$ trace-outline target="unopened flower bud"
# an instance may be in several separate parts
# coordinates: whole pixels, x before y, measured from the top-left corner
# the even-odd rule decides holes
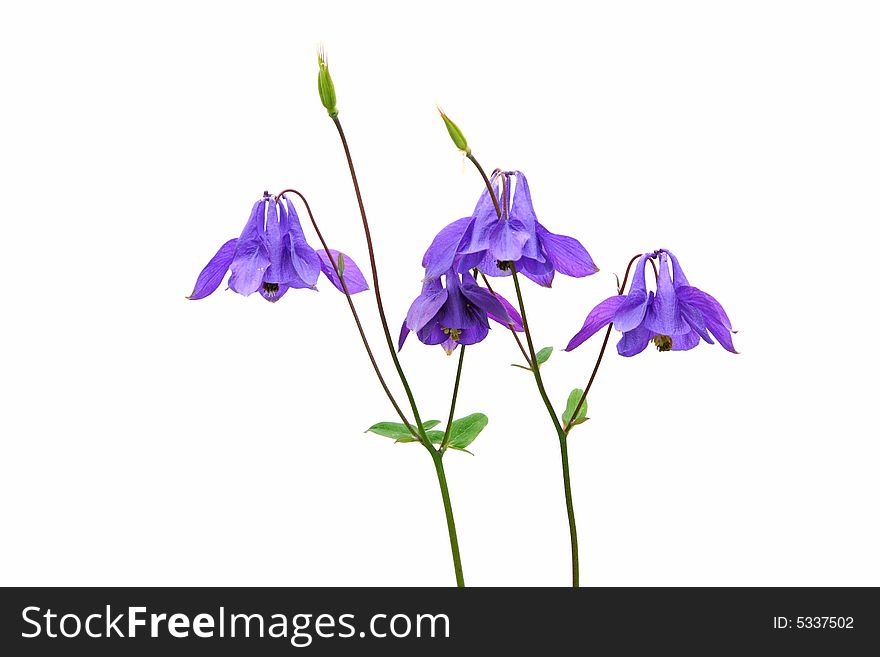
[[[322,104],[326,109],[330,117],[335,117],[339,114],[336,105],[336,98],[335,89],[330,74],[326,56],[322,48],[318,52],[319,73],[318,78],[318,86],[319,94]]]
[[[471,152],[466,139],[462,132],[454,122],[438,107],[438,110],[443,120],[449,134],[456,147],[465,154],[468,156]]]

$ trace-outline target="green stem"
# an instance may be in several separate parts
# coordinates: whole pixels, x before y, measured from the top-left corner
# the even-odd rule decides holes
[[[285,193],[292,193],[299,197],[304,205],[317,236],[326,253],[328,260],[339,278],[342,288],[362,342],[375,373],[382,388],[397,414],[414,438],[421,440],[420,434],[415,430],[406,417],[390,390],[378,365],[366,335],[343,274],[339,270],[338,263],[333,260],[330,250],[307,200],[303,194],[294,189],[286,189],[278,194],[276,198],[281,199]]]
[[[455,572],[457,587],[465,587],[457,536],[451,501],[442,460],[442,454],[432,450],[432,458],[434,462],[442,497],[446,518],[450,544]]]
[[[463,588],[464,582],[451,502],[442,461],[442,455],[431,443],[426,434],[414,396],[398,357],[388,324],[382,300],[375,255],[368,221],[351,153],[340,121],[337,116],[331,116],[337,129],[347,161],[362,221],[369,257],[375,298],[387,346],[400,380],[403,386],[414,415],[415,423],[423,445],[428,451],[435,465],[444,505],[457,585]]]
[[[579,568],[577,531],[571,491],[566,434],[547,395],[540,372],[537,361],[517,272],[515,266],[511,263],[514,284],[530,357],[533,364],[532,371],[541,397],[556,429],[560,444],[562,463],[564,491],[570,532],[572,572],[572,587],[579,587]]]
[[[331,116],[339,134],[349,168],[352,181],[362,221],[369,256],[374,292],[380,319],[388,348],[399,377],[404,388],[415,418],[417,428],[425,445],[433,452],[425,433],[415,399],[398,357],[388,324],[381,296],[376,260],[368,221],[354,165],[345,134],[338,116]]]
[[[463,363],[466,345],[461,345],[460,350],[459,359],[450,406],[449,415],[443,439],[440,448],[441,456],[446,450],[450,436],[451,428],[454,418],[454,414],[460,383],[463,366]]]

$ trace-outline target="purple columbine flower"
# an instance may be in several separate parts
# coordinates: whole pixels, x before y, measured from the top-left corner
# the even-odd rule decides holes
[[[451,354],[458,345],[470,345],[483,341],[489,332],[488,318],[506,326],[511,325],[518,331],[523,330],[521,317],[506,299],[479,286],[469,270],[459,275],[452,266],[445,274],[445,288],[440,277],[424,280],[421,294],[412,303],[403,325],[399,340],[399,350],[412,330],[422,343],[429,345],[441,344],[447,353]]]
[[[540,285],[550,287],[556,272],[575,277],[589,276],[598,270],[589,254],[579,241],[570,237],[552,233],[537,221],[526,176],[519,171],[507,172],[496,171],[489,180],[501,207],[501,218],[497,214],[489,190],[485,189],[479,199],[472,215],[453,222],[440,231],[424,255],[423,264],[428,279],[436,278],[444,273],[458,260],[457,271],[462,272],[475,268],[490,276],[507,276],[511,274],[509,263],[513,263],[518,271]],[[511,191],[511,183],[514,178],[516,183],[515,190]]]
[[[328,256],[324,250],[316,251],[307,242],[298,216],[292,203],[285,195],[282,204],[265,193],[254,205],[249,218],[239,238],[230,240],[223,245],[198,276],[193,292],[188,298],[192,300],[202,299],[213,293],[221,283],[227,272],[231,270],[228,285],[233,291],[246,296],[258,291],[268,301],[275,302],[283,296],[288,289],[315,288],[319,274],[323,273],[341,292],[342,287],[333,265],[341,255],[344,262],[344,279],[350,295],[369,289],[364,276],[352,259],[331,248]]]
[[[588,315],[581,330],[574,336],[566,347],[566,351],[573,350],[602,328],[610,323],[624,334],[616,347],[621,356],[632,356],[642,352],[652,340],[659,351],[688,350],[698,346],[700,338],[713,345],[712,334],[728,352],[737,353],[733,345],[731,323],[721,304],[712,296],[690,285],[677,259],[671,252],[662,249],[655,252],[642,255],[636,266],[629,293],[608,298],[597,305]],[[656,293],[646,289],[645,266],[650,257],[659,259]],[[669,269],[670,259],[672,274]]]

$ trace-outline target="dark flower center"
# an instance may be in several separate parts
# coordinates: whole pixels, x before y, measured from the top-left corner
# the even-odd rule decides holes
[[[276,283],[272,283],[264,282],[262,287],[269,295],[273,295],[278,292],[280,286]]]
[[[496,266],[502,271],[508,271],[512,267],[513,263],[510,261],[506,261],[496,260]]]
[[[672,350],[673,345],[672,338],[667,335],[655,335],[653,338],[653,342],[657,348],[658,352],[664,352]]]

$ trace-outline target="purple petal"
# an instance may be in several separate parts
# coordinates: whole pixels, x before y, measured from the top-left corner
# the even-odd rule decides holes
[[[630,357],[642,352],[647,346],[653,336],[651,331],[642,326],[640,326],[632,330],[624,333],[617,345],[618,352],[621,356]]]
[[[229,279],[229,287],[238,293],[246,296],[254,292],[261,286],[265,273],[271,262],[270,256],[266,242],[265,217],[266,198],[254,204],[250,217],[239,238],[233,260],[230,265],[232,273]]]
[[[672,263],[673,281],[676,288],[683,286],[689,286],[689,282],[680,266],[679,262],[675,255],[667,250],[662,250],[669,255]]]
[[[301,240],[306,241],[305,235],[298,215],[292,202],[286,196],[284,197],[286,208],[286,212],[282,212],[282,229],[286,232],[292,232],[295,241]]]
[[[534,282],[545,287],[551,288],[555,273],[552,261],[546,260],[542,262],[524,257],[516,263],[518,271]]]
[[[487,276],[500,277],[511,276],[511,270],[502,270],[498,268],[496,259],[487,251],[482,251],[462,256],[456,271],[463,272],[475,268]]]
[[[644,319],[648,304],[648,296],[646,291],[645,274],[645,266],[650,254],[644,254],[638,261],[634,272],[629,294],[625,298],[614,317],[613,322],[616,329],[623,332],[629,331],[640,325]]]
[[[692,332],[681,335],[672,336],[672,351],[684,351],[692,349],[698,345],[700,341],[700,335],[694,330],[690,331]]]
[[[504,307],[509,318],[509,322],[517,332],[523,332],[524,329],[521,315],[508,300],[496,292],[494,295]],[[491,319],[505,326],[508,326],[508,322],[490,312],[487,312],[487,316]]]
[[[587,251],[579,241],[571,237],[552,233],[539,223],[536,226],[536,231],[544,249],[556,270],[565,275],[576,277],[584,277],[596,273],[598,269]]]
[[[707,327],[712,334],[725,349],[732,353],[738,353],[733,345],[731,332],[720,322],[715,317],[705,316]]]
[[[443,274],[450,269],[458,248],[467,229],[473,221],[473,217],[466,217],[453,222],[446,226],[437,234],[425,253],[422,260],[422,264],[426,270],[426,278],[435,278]]]
[[[486,289],[480,287],[470,273],[464,273],[461,289],[462,294],[472,303],[488,315],[505,325],[512,322],[513,318],[509,316],[506,308],[497,297]]]
[[[603,327],[611,323],[617,312],[626,299],[624,296],[614,296],[603,301],[591,310],[579,332],[575,334],[566,347],[564,351],[571,351],[580,345],[599,330]]]
[[[523,257],[523,248],[529,238],[528,233],[522,230],[517,230],[511,222],[498,220],[491,232],[488,249],[497,260],[506,261],[516,261]]]
[[[310,247],[305,241],[295,241],[292,245],[290,256],[293,268],[300,279],[309,287],[313,287],[317,284],[318,277],[322,269],[321,259],[315,250]],[[346,283],[350,285],[347,266],[344,275],[346,278]]]
[[[692,286],[683,286],[676,289],[677,296],[680,301],[694,306],[708,319],[710,316],[714,318],[716,322],[725,327],[729,331],[733,329],[729,318],[720,303],[712,296]]]
[[[520,221],[528,232],[534,233],[537,221],[531,197],[530,190],[526,177],[521,171],[516,171],[516,186],[513,197],[511,207],[510,219]]]
[[[660,258],[656,292],[653,301],[647,311],[644,323],[645,327],[657,334],[670,336],[683,335],[691,331],[691,327],[682,316],[679,303],[669,270],[668,258],[666,253],[661,253]]]
[[[367,290],[369,287],[363,274],[354,261],[349,256],[342,254],[344,265],[343,277],[348,291],[351,295]],[[340,252],[331,248],[329,252],[333,265],[324,250],[315,251],[320,258],[322,272],[340,292],[344,292],[343,288],[336,273],[335,266],[338,261]]]
[[[404,320],[399,337],[398,344],[398,351],[400,351],[404,345],[405,342],[410,332],[409,328],[407,326],[406,320]]]
[[[442,347],[447,354],[447,355],[451,355],[457,347],[459,343],[450,339],[448,339],[440,343]]]
[[[481,324],[481,325],[469,327],[462,329],[456,342],[463,345],[471,345],[479,343],[487,337],[489,330],[488,326],[485,326]]]
[[[406,325],[409,330],[418,332],[432,320],[436,317],[448,298],[448,291],[443,288],[438,278],[425,283],[422,293],[414,300],[409,309],[406,318]]]
[[[682,315],[685,320],[691,328],[698,336],[703,338],[708,344],[715,344],[711,338],[707,328],[703,314],[695,307],[686,303],[680,303],[680,307]]]
[[[218,251],[200,273],[195,284],[193,291],[187,299],[194,300],[201,299],[213,293],[221,283],[227,272],[233,259],[238,239],[234,238],[222,245]]]

